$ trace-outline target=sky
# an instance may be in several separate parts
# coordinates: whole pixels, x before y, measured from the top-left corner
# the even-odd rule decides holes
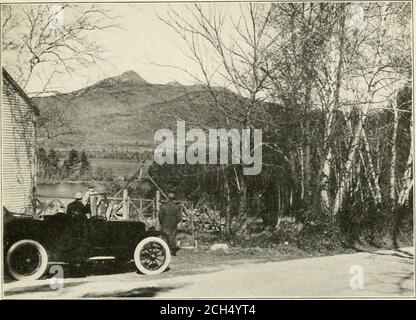
[[[129,70],[133,70],[150,83],[166,83],[170,81],[177,81],[183,84],[190,84],[194,82],[187,73],[175,68],[158,66],[155,64],[175,66],[184,69],[193,74],[200,74],[200,68],[186,56],[187,52],[183,41],[171,28],[158,18],[158,16],[166,16],[167,10],[173,9],[179,12],[185,18],[191,18],[184,4],[151,4],[147,3],[135,4],[130,3],[122,4],[100,4],[105,9],[110,10],[110,14],[116,17],[114,21],[118,27],[103,30],[94,33],[91,39],[101,46],[106,61],[89,65],[87,69],[81,71],[82,76],[76,75],[59,74],[54,76],[52,89],[61,92],[69,92],[92,84],[105,78],[118,75]],[[235,22],[241,15],[239,4],[233,3],[215,4],[229,15]],[[28,93],[40,90],[40,81],[32,80],[27,89]],[[204,53],[207,57],[213,54],[208,51]],[[232,27],[226,24],[225,30]]]

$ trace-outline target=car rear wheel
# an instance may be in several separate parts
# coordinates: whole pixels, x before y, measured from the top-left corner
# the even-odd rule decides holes
[[[148,237],[139,242],[134,252],[134,259],[136,266],[141,273],[148,275],[154,275],[159,274],[166,270],[170,263],[171,255],[169,247],[167,243],[162,239],[158,237]]]
[[[15,280],[38,280],[45,272],[48,265],[48,256],[44,247],[38,242],[31,240],[20,240],[12,245],[7,252],[6,261],[9,273]]]

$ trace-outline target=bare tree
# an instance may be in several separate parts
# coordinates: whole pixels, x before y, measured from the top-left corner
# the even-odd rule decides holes
[[[385,104],[409,81],[408,74],[399,72],[400,68],[386,45],[390,46],[394,43],[403,41],[397,37],[401,30],[406,33],[397,22],[398,13],[403,9],[402,5],[389,4],[375,4],[363,6],[365,16],[359,29],[355,31],[356,39],[356,44],[352,45],[350,55],[354,57],[354,62],[349,64],[350,69],[346,71],[345,81],[347,92],[344,103],[355,105],[359,115],[348,147],[349,151],[343,167],[343,171],[332,209],[335,216],[341,208],[352,172],[357,151],[362,140],[368,160],[369,173],[373,183],[376,205],[381,203],[381,192],[372,162],[371,151],[365,135],[365,127],[368,113],[379,105]]]
[[[202,85],[211,98],[210,107],[216,112],[221,114],[224,121],[223,128],[253,128],[256,122],[261,119],[260,115],[263,111],[263,102],[268,95],[266,80],[267,63],[270,58],[272,40],[266,34],[270,16],[270,5],[244,4],[239,5],[240,17],[236,20],[215,5],[196,4],[185,6],[185,11],[191,19],[185,18],[183,14],[171,8],[166,16],[158,17],[175,31],[183,41],[187,49],[186,55],[199,67],[202,77],[190,74],[192,78]],[[247,202],[247,187],[246,178],[243,174],[241,166],[226,169],[222,168],[225,190],[229,193],[231,181],[234,185],[240,197],[237,218],[245,217]],[[218,89],[218,82],[227,89]],[[226,211],[230,214],[229,202]],[[229,225],[232,217],[228,217]],[[229,195],[226,201],[230,201]],[[206,56],[209,51],[210,57]],[[203,123],[199,124],[204,127]]]
[[[4,64],[15,77],[21,86],[27,89],[30,85],[31,81],[42,82],[42,89],[38,94],[45,93],[48,89],[54,76],[59,73],[79,74],[79,68],[90,64],[102,59],[100,47],[93,40],[91,36],[98,31],[115,26],[114,20],[109,11],[97,5],[49,4],[34,5],[2,5],[2,15],[3,37],[2,48],[5,59]]]

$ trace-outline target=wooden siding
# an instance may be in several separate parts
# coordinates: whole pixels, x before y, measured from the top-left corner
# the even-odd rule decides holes
[[[31,202],[33,195],[33,191],[35,175],[35,144],[36,142],[33,110],[12,85],[3,79],[2,112],[2,141],[3,145],[2,152],[2,198],[3,204],[8,210],[18,213],[32,213]]]

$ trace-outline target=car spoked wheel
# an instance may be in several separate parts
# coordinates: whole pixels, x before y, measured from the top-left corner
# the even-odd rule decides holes
[[[166,270],[169,265],[171,257],[170,250],[167,244],[163,239],[156,237],[149,237],[142,240],[137,246],[134,253],[134,260],[137,268],[144,274],[148,275],[152,275],[159,274]]]
[[[38,242],[31,240],[20,240],[12,245],[7,252],[6,261],[10,275],[17,280],[35,280],[40,278],[46,271],[48,263],[48,257],[45,248]]]

